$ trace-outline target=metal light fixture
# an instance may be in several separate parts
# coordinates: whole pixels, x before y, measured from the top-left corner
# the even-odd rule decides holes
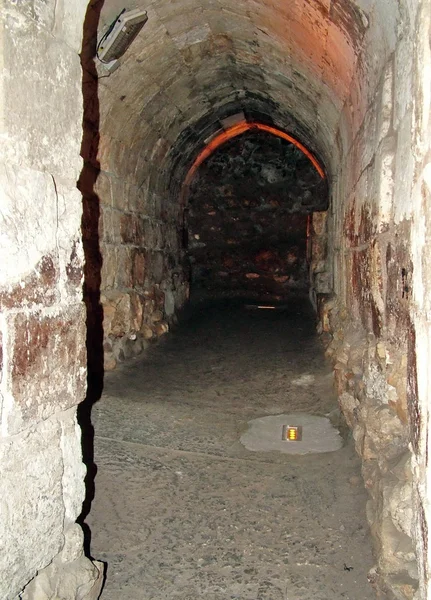
[[[295,442],[302,441],[302,426],[298,426],[284,425],[282,431],[282,440],[284,441]]]
[[[148,19],[147,11],[140,9],[136,9],[128,11],[124,9],[109,27],[107,31],[102,37],[97,48],[97,56],[100,61],[106,65],[110,65],[124,54],[138,34]]]

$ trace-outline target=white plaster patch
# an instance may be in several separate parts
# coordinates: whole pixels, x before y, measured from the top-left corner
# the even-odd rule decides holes
[[[205,25],[194,27],[194,28],[176,36],[173,36],[174,44],[180,49],[184,48],[191,45],[203,42],[208,38],[211,32],[208,24],[203,24]]]
[[[395,157],[393,151],[383,152],[381,160],[379,195],[379,220],[381,226],[389,224],[392,217],[394,190],[394,161]]]
[[[300,378],[293,379],[291,383],[296,386],[303,387],[313,384],[315,380],[315,376],[311,374],[304,374],[299,377]]]
[[[57,222],[57,207],[55,190],[52,178],[48,175],[34,170],[2,165],[0,169],[0,185],[2,192],[0,198],[0,255],[10,257],[0,263],[0,284],[10,284],[18,281],[21,276],[30,272],[43,255],[52,251],[56,244],[56,234],[55,227],[46,227]]]
[[[63,463],[64,467],[62,481],[63,497],[65,508],[65,518],[73,523],[80,514],[85,494],[84,478],[86,473],[86,469],[81,458],[81,430],[76,420],[76,409],[75,407],[64,413],[61,425],[62,430],[60,443],[63,457]]]
[[[259,418],[249,421],[249,430],[241,436],[240,441],[248,450],[255,452],[269,452],[274,451],[289,454],[302,455],[312,453],[323,453],[339,450],[342,446],[342,439],[338,430],[333,427],[328,418],[307,414],[298,413],[294,414],[284,414]],[[282,431],[284,425],[295,426],[302,426],[302,440],[296,442],[282,441]]]

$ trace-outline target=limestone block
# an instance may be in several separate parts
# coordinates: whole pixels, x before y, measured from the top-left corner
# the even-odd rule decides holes
[[[394,113],[393,117],[394,123],[394,128],[397,129],[399,124],[404,117],[411,104],[412,95],[413,77],[413,67],[414,53],[413,49],[414,43],[413,35],[409,35],[404,35],[399,39],[395,53],[395,73],[394,77],[395,93]]]
[[[62,563],[56,560],[46,568],[39,573],[26,587],[21,596],[22,600],[98,600],[103,583],[104,564],[98,561],[92,561],[82,556],[69,563]]]
[[[110,290],[101,295],[101,299],[104,315],[104,329],[105,337],[111,335],[115,337],[121,337],[127,333],[140,330],[142,325],[143,311],[143,301],[137,293],[133,292],[123,292],[116,290]]]
[[[86,472],[86,468],[81,459],[82,454],[81,443],[81,430],[77,422],[76,415],[76,408],[74,407],[62,414],[61,421],[61,438],[60,442],[63,462],[62,486],[65,511],[65,518],[66,522],[74,523],[80,514],[82,509],[82,505],[85,495],[85,489],[84,480]],[[82,548],[82,541],[79,535],[77,541],[79,545],[77,549]],[[70,548],[72,546],[70,535],[66,542]],[[74,531],[73,526],[70,531]]]
[[[406,571],[413,580],[417,579],[417,567],[411,538],[403,533],[397,530],[390,518],[386,517],[381,522],[375,529],[379,539],[380,545],[380,550],[378,560],[379,567],[382,572],[388,574],[398,574]]]
[[[120,338],[113,339],[113,355],[117,362],[123,362],[130,359],[135,356],[139,355],[147,346],[146,341],[140,336],[135,333],[131,333]]]
[[[326,240],[319,238],[313,238],[312,243],[312,259],[313,263],[317,263],[322,262],[325,260],[327,253],[327,244]],[[316,272],[318,270],[314,269]]]
[[[39,26],[49,31],[51,31],[54,25],[55,11],[55,5],[51,2],[45,2],[42,0],[23,0],[18,3],[11,3],[14,7],[16,11],[20,13],[32,21]],[[11,13],[13,15],[12,10]]]
[[[163,322],[159,322],[155,325],[154,330],[157,336],[160,337],[165,334],[169,331],[169,326],[167,322],[161,321]]]
[[[408,447],[408,432],[395,413],[389,407],[373,407],[368,408],[365,421],[366,433],[379,455],[379,459],[384,460],[390,460],[400,455]]]
[[[411,147],[413,143],[411,125],[412,117],[408,112],[398,126],[397,145],[395,159],[395,176],[394,199],[394,215],[396,225],[405,219],[411,218],[413,206],[411,202],[412,194],[412,182],[414,178],[414,173],[415,165],[414,156],[412,152],[405,153],[404,148]]]
[[[66,290],[65,297],[67,297],[73,302],[77,302],[82,301],[82,288],[84,277],[83,269],[84,259],[83,245],[82,240],[78,238],[79,239],[71,240],[69,248],[64,250],[67,256],[67,257],[63,262],[66,278]]]
[[[127,183],[122,179],[110,176],[111,186],[112,202],[112,206],[117,209],[121,211],[125,211],[129,209],[129,197],[133,195],[132,191],[132,187],[127,185]]]
[[[55,23],[54,34],[59,38],[65,41],[77,53],[81,52],[82,42],[82,37],[84,17],[88,4],[87,0],[78,0],[71,3],[66,0],[58,0],[54,3],[55,9]],[[35,1],[40,3],[40,0]]]
[[[379,342],[376,346],[372,345],[370,358],[371,360],[367,370],[364,376],[364,380],[366,393],[369,398],[378,405],[379,404],[387,404],[389,400],[388,387],[385,375],[380,369],[375,361],[375,355],[379,356],[383,353],[386,358],[386,350],[383,342]]]
[[[148,268],[148,272],[151,273],[151,278],[153,282],[157,284],[162,282],[164,273],[164,255],[160,252],[150,252],[148,255],[149,264]]]
[[[33,423],[47,418],[55,412],[74,406],[85,397],[86,383],[85,354],[85,342],[86,334],[84,305],[79,305],[53,315],[40,312],[29,315],[19,313],[7,317],[8,330],[13,333],[10,337],[7,351],[11,371],[5,373],[4,383],[6,399],[3,406],[3,428],[9,435],[17,433]]]
[[[3,261],[0,267],[0,282],[9,298],[3,297],[4,306],[30,306],[34,304],[51,305],[56,297],[55,283],[62,295],[81,300],[82,270],[83,258],[80,227],[82,197],[75,188],[75,184],[28,169],[3,165],[0,169],[0,184],[3,190],[0,224],[2,231],[0,250],[10,257],[7,261]]]
[[[109,244],[120,245],[123,241],[122,232],[122,220],[123,214],[109,207],[102,207],[99,220],[99,235],[101,240],[105,243]]]
[[[109,290],[115,286],[115,281],[117,270],[118,259],[117,254],[117,249],[114,245],[101,244],[101,252],[103,256],[103,261],[101,271],[101,290]]]
[[[347,422],[350,428],[352,428],[356,425],[357,421],[356,409],[359,407],[359,401],[352,395],[344,391],[339,398],[340,407]]]
[[[163,312],[159,310],[155,310],[149,317],[152,323],[160,322],[163,318]]]
[[[146,255],[146,251],[141,249],[135,249],[132,254],[133,259],[132,272],[132,276],[133,284],[134,288],[141,288],[144,286],[146,273],[146,261],[147,263]]]
[[[132,267],[132,258],[133,250],[131,247],[123,246],[117,246],[117,257],[118,265],[116,275],[116,288],[130,288],[133,286]]]
[[[145,220],[143,224],[144,229],[143,234],[143,238],[145,246],[150,249],[158,249],[162,247],[162,225],[153,221],[149,220]]]
[[[132,213],[126,213],[118,216],[120,222],[121,242],[125,244],[141,245],[144,239],[146,244],[145,232],[146,228],[140,217]]]
[[[107,134],[102,131],[99,138],[98,145],[98,150],[97,159],[99,163],[101,171],[109,172],[115,175],[113,176],[119,176],[115,168],[115,165],[111,165],[111,149],[114,143],[113,139]]]
[[[65,513],[62,488],[63,470],[62,452],[60,448],[62,431],[60,423],[52,417],[18,435],[0,442],[0,463],[2,492],[0,502],[0,597],[5,600],[16,600],[18,593],[40,568],[45,567],[60,550],[63,545],[63,526]],[[80,454],[74,459],[80,462]]]
[[[332,293],[333,289],[333,281],[332,274],[328,272],[319,272],[321,273],[316,273],[314,286],[317,293],[322,294],[328,294]]]
[[[142,183],[138,186],[128,182],[126,183],[127,209],[132,212],[136,212],[142,215],[151,216],[151,211],[148,205],[148,189],[149,179],[143,172],[145,163],[142,158],[143,163],[137,166],[140,170],[137,181]],[[120,205],[118,208],[122,208]]]
[[[391,465],[390,469],[391,473],[395,475],[400,482],[407,482],[412,483],[413,473],[412,455],[410,451],[408,451],[400,457],[395,463]]]
[[[383,494],[385,506],[385,514],[391,517],[394,524],[398,530],[404,533],[411,538],[413,538],[414,532],[414,525],[413,512],[414,508],[412,484],[409,482],[399,482],[394,485],[389,485],[384,488]]]
[[[72,181],[76,179],[82,164],[79,154],[79,145],[82,138],[82,96],[80,88],[82,73],[77,50],[53,37],[51,29],[43,29],[37,22],[37,11],[42,19],[42,12],[49,20],[53,2],[43,3],[35,0],[31,3],[24,1],[27,9],[33,11],[34,18],[22,18],[13,3],[4,3],[5,19],[3,46],[8,63],[19,76],[14,76],[11,69],[5,71],[3,92],[4,112],[9,117],[4,122],[7,134],[3,155],[6,160],[16,164],[25,164],[31,168],[67,178]],[[82,35],[83,0],[79,0],[72,8],[75,19],[79,14],[80,26],[79,41]],[[38,98],[37,102],[28,111],[28,98]],[[30,61],[28,50],[29,46],[32,50]],[[35,203],[40,209],[44,204]]]
[[[110,371],[115,369],[117,365],[117,361],[113,352],[104,352],[104,370],[106,371]]]
[[[94,187],[94,191],[97,195],[100,201],[100,205],[112,207],[113,203],[113,194],[112,189],[111,176],[107,173],[103,171],[100,171],[97,177]]]
[[[170,289],[166,289],[168,290],[165,290],[164,305],[164,311],[167,317],[169,318],[173,316],[175,312],[175,297],[173,293]]]
[[[143,324],[141,329],[141,333],[142,333],[144,339],[147,340],[151,339],[154,335],[152,328],[148,325],[147,324]]]
[[[28,275],[15,284],[5,286],[0,292],[0,305],[3,310],[17,308],[35,308],[43,306],[52,306],[58,298],[55,287],[58,281],[59,275],[57,261],[50,255],[45,255],[41,259],[33,268]]]
[[[378,217],[379,221],[378,225],[379,231],[384,231],[389,225],[392,219],[394,207],[395,165],[395,141],[393,137],[386,137],[383,142],[377,153],[376,159],[377,163],[377,168],[374,173],[372,185],[374,185],[378,199]]]
[[[0,281],[2,285],[18,282],[21,274],[27,277],[32,269],[46,256],[50,256],[56,245],[57,203],[55,188],[53,180],[48,174],[39,172],[32,169],[7,165],[0,165],[0,184],[2,191],[2,208],[0,216],[0,226],[2,233],[0,240],[0,252],[2,256],[8,256],[8,260],[1,261],[0,268]]]
[[[380,143],[381,141],[388,133],[392,123],[393,103],[393,63],[391,59],[387,64],[385,68],[383,83],[379,91],[379,108],[377,111],[377,120],[376,124],[378,133],[378,138],[377,142]]]
[[[63,563],[70,563],[81,557],[84,553],[84,535],[81,526],[76,523],[72,522],[64,529],[64,545],[57,559]]]

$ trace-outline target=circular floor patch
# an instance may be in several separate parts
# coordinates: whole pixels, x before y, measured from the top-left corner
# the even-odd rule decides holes
[[[332,426],[328,418],[305,414],[297,413],[293,414],[283,414],[263,417],[249,421],[249,430],[241,436],[240,441],[248,450],[258,452],[267,452],[274,451],[291,454],[325,453],[340,449],[343,442],[338,430]],[[302,427],[302,441],[286,441],[282,439],[284,425]]]

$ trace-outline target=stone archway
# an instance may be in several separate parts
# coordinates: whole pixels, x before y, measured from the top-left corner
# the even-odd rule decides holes
[[[315,298],[330,358],[334,360],[340,401],[364,462],[364,478],[370,491],[369,518],[379,553],[376,578],[398,597],[426,598],[429,587],[427,468],[430,288],[429,229],[429,7],[427,2],[301,1],[279,4],[219,1],[201,4],[156,2],[148,8],[149,22],[114,73],[99,72],[100,136],[94,192],[100,200],[101,299],[104,308],[107,368],[164,334],[188,295],[187,274],[183,268],[181,189],[192,155],[220,128],[222,121],[242,111],[292,134],[322,158],[327,170],[331,196],[329,217],[313,219],[313,233],[329,249],[323,257],[314,256],[326,283]],[[5,3],[2,18],[4,33],[4,149],[2,229],[5,257],[1,273],[3,361],[2,392],[3,537],[7,544],[1,568],[9,574],[3,596],[13,598],[32,577],[50,563],[78,557],[81,541],[76,522],[83,493],[83,473],[75,417],[76,405],[85,397],[84,314],[81,293],[83,258],[80,229],[81,199],[74,186],[80,172],[81,114],[79,54],[86,2],[81,0],[68,7],[65,3]],[[99,32],[117,15],[119,7],[115,0],[104,1]]]

